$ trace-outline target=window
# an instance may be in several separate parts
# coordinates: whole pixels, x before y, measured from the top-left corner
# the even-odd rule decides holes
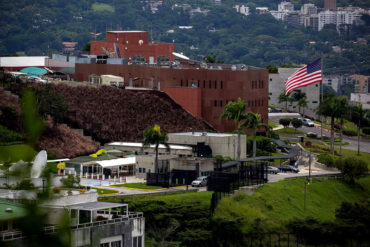
[[[200,85],[200,80],[196,81],[199,83],[197,85],[199,89]]]
[[[264,81],[262,80],[261,84],[262,84],[261,88],[264,88]]]
[[[221,79],[220,83],[220,87],[222,90],[223,86],[223,81]]]
[[[270,81],[272,81],[272,78],[270,78]]]
[[[211,84],[212,84],[211,80],[209,80],[209,88],[211,88]]]
[[[312,103],[314,103],[315,104],[319,102],[316,101],[312,101]]]
[[[142,168],[139,168],[139,173],[141,173],[142,172]]]
[[[182,88],[183,84],[183,80],[181,80],[180,85]]]
[[[219,104],[220,102],[220,107],[224,106],[223,105],[223,103],[221,99],[220,101]]]
[[[214,100],[214,106],[217,107],[217,100]]]
[[[186,87],[188,87],[188,80],[186,80]]]
[[[102,243],[101,242],[100,247],[109,247],[109,242],[107,243]]]
[[[203,84],[203,88],[207,87],[206,86],[206,83],[204,79]]]
[[[217,80],[215,80],[214,84],[215,90],[217,87]]]
[[[133,245],[131,246],[136,247],[142,247],[142,236],[137,236],[139,237],[133,237]]]
[[[252,81],[252,90],[254,87],[254,81]]]
[[[121,241],[119,240],[120,241],[115,241],[111,242],[111,247],[121,247]]]
[[[144,174],[146,169],[144,167],[143,169],[142,167],[142,171]]]

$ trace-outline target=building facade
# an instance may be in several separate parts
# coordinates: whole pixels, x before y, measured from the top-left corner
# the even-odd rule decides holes
[[[231,121],[227,122],[219,119],[225,105],[230,101],[236,101],[239,97],[247,103],[246,111],[250,111],[261,114],[263,123],[268,123],[268,70],[245,66],[239,70],[235,65],[227,67],[229,65],[210,65],[206,68],[200,67],[174,68],[166,67],[139,65],[119,65],[97,64],[76,64],[76,72],[75,76],[77,81],[88,81],[91,74],[98,74],[96,75],[108,74],[123,77],[126,86],[156,89],[164,91],[186,110],[204,119],[217,130],[221,132],[232,131],[236,129],[235,123]],[[188,61],[189,65],[194,61]]]
[[[284,91],[285,87],[284,81],[300,68],[279,68],[277,73],[270,73],[269,78],[269,104],[281,107],[281,108],[285,108],[285,103],[279,103],[278,99],[280,94]],[[320,84],[316,83],[305,87],[299,88],[296,90],[300,90],[305,93],[308,102],[308,106],[304,111],[304,115],[308,116],[312,118],[316,118],[316,114],[315,111],[319,104],[320,98]],[[288,103],[288,110],[294,112],[298,112],[299,110],[296,102],[294,103]],[[303,109],[301,109],[301,114],[303,113]]]
[[[355,75],[350,75],[351,80],[352,78],[352,82],[354,85],[354,93],[370,93],[370,77],[362,75],[354,74]]]
[[[107,41],[91,41],[90,52],[91,55],[100,55],[104,54],[109,57],[122,58],[128,59],[129,62],[137,60],[139,61],[144,60],[143,62],[147,63],[152,64],[156,63],[159,58],[164,57],[171,61],[174,59],[172,54],[175,50],[174,48],[174,44],[168,43],[158,43],[150,42],[148,32],[142,31],[107,31]]]
[[[336,11],[337,9],[336,4],[336,0],[324,0],[324,10],[329,10]]]

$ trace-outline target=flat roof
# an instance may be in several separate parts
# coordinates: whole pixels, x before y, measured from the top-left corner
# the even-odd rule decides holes
[[[136,142],[112,142],[105,145],[119,146],[132,147],[138,147],[142,148],[142,143]],[[169,145],[170,147],[170,149],[179,150],[192,150],[192,148],[188,146],[176,145]],[[166,149],[166,147],[162,144],[160,144],[159,147],[159,149]],[[155,145],[150,145],[150,148],[155,148]]]
[[[134,33],[143,32],[147,32],[147,31],[133,30],[131,31],[108,31],[106,32],[115,33]]]
[[[103,167],[103,168],[108,167],[120,166],[127,165],[136,164],[136,157],[129,157],[125,158],[121,158],[109,160],[97,161],[96,163]]]
[[[128,206],[128,204],[116,203],[105,202],[101,202],[97,201],[98,202],[90,202],[77,204],[66,206],[66,208],[72,209],[91,210],[99,210],[111,208],[121,207]]]
[[[28,67],[35,66],[33,67],[40,66],[45,66],[46,64],[45,59],[46,61],[47,56],[18,56],[14,57],[0,57],[0,67]]]
[[[186,136],[203,136],[220,137],[228,137],[237,136],[236,134],[220,133],[201,132],[183,132],[181,133],[168,133],[168,135]]]

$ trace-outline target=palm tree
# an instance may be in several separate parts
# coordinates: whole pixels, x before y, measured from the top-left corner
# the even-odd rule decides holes
[[[370,121],[370,111],[362,108],[362,104],[359,104],[359,105],[352,108],[351,111],[351,121],[357,125],[357,129],[358,145],[358,150],[357,154],[360,155],[360,129]]]
[[[342,108],[345,101],[344,101],[342,97],[337,97],[333,95],[329,95],[322,101],[321,101],[317,110],[318,115],[324,116],[326,117],[330,117],[331,121],[331,151],[334,158],[334,129],[335,119],[337,118],[341,118],[344,114],[344,110],[340,108]]]
[[[340,119],[340,150],[339,154],[342,155],[342,134],[344,119],[345,118],[348,116],[348,111],[349,109],[347,97],[343,96],[338,98],[338,116]]]
[[[252,129],[253,131],[253,138],[254,136],[253,143],[253,158],[257,157],[256,156],[256,130],[262,127],[266,128],[267,131],[268,127],[265,124],[261,123],[261,121],[262,119],[260,114],[251,112],[248,112],[246,121],[242,124],[242,127],[244,127],[247,129]]]
[[[164,145],[169,152],[170,148],[168,143],[168,138],[167,133],[161,132],[160,127],[161,126],[155,125],[152,127],[147,127],[144,131],[142,143],[142,148],[150,147],[150,145],[155,145],[154,150],[155,148],[155,164],[154,169],[155,169],[154,173],[158,173],[158,149],[160,144]]]
[[[288,95],[286,95],[286,91],[284,89],[283,92],[279,95],[278,100],[279,103],[281,103],[285,102],[285,109],[287,112],[288,108],[287,110],[288,106],[288,102],[290,99]]]
[[[235,103],[231,101],[227,103],[220,117],[220,119],[232,120],[233,121],[237,124],[237,133],[238,137],[237,146],[237,160],[240,160],[241,149],[240,146],[240,140],[241,122],[246,119],[246,112],[245,114],[246,103],[239,98],[238,99]]]
[[[306,97],[301,98],[298,102],[299,112],[300,114],[301,107],[303,108],[303,112],[302,116],[304,116],[304,111],[305,113],[304,109],[308,106],[308,102]]]

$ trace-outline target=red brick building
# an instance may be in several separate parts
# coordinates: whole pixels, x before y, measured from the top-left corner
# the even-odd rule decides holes
[[[227,132],[235,130],[235,124],[231,122],[221,121],[219,117],[228,101],[235,101],[239,97],[243,99],[247,104],[247,111],[261,113],[264,124],[268,124],[268,70],[248,67],[241,70],[231,69],[226,66],[217,69],[187,68],[165,68],[157,66],[137,65],[84,64],[76,64],[75,80],[80,81],[88,81],[91,74],[99,74],[97,75],[109,74],[124,77],[126,86],[151,88],[158,89],[164,91],[168,94],[185,109],[195,116],[203,118],[216,129],[221,132]]]
[[[148,37],[148,32],[142,31],[107,31],[107,41],[91,41],[90,54],[95,55],[99,55],[109,53],[113,55],[113,56],[117,56],[117,52],[121,58],[126,58],[132,60],[134,56],[145,56],[145,63],[156,63],[158,56],[167,56],[171,62],[174,58],[172,52],[176,51],[174,50],[174,44],[170,43],[157,43],[149,42]]]

